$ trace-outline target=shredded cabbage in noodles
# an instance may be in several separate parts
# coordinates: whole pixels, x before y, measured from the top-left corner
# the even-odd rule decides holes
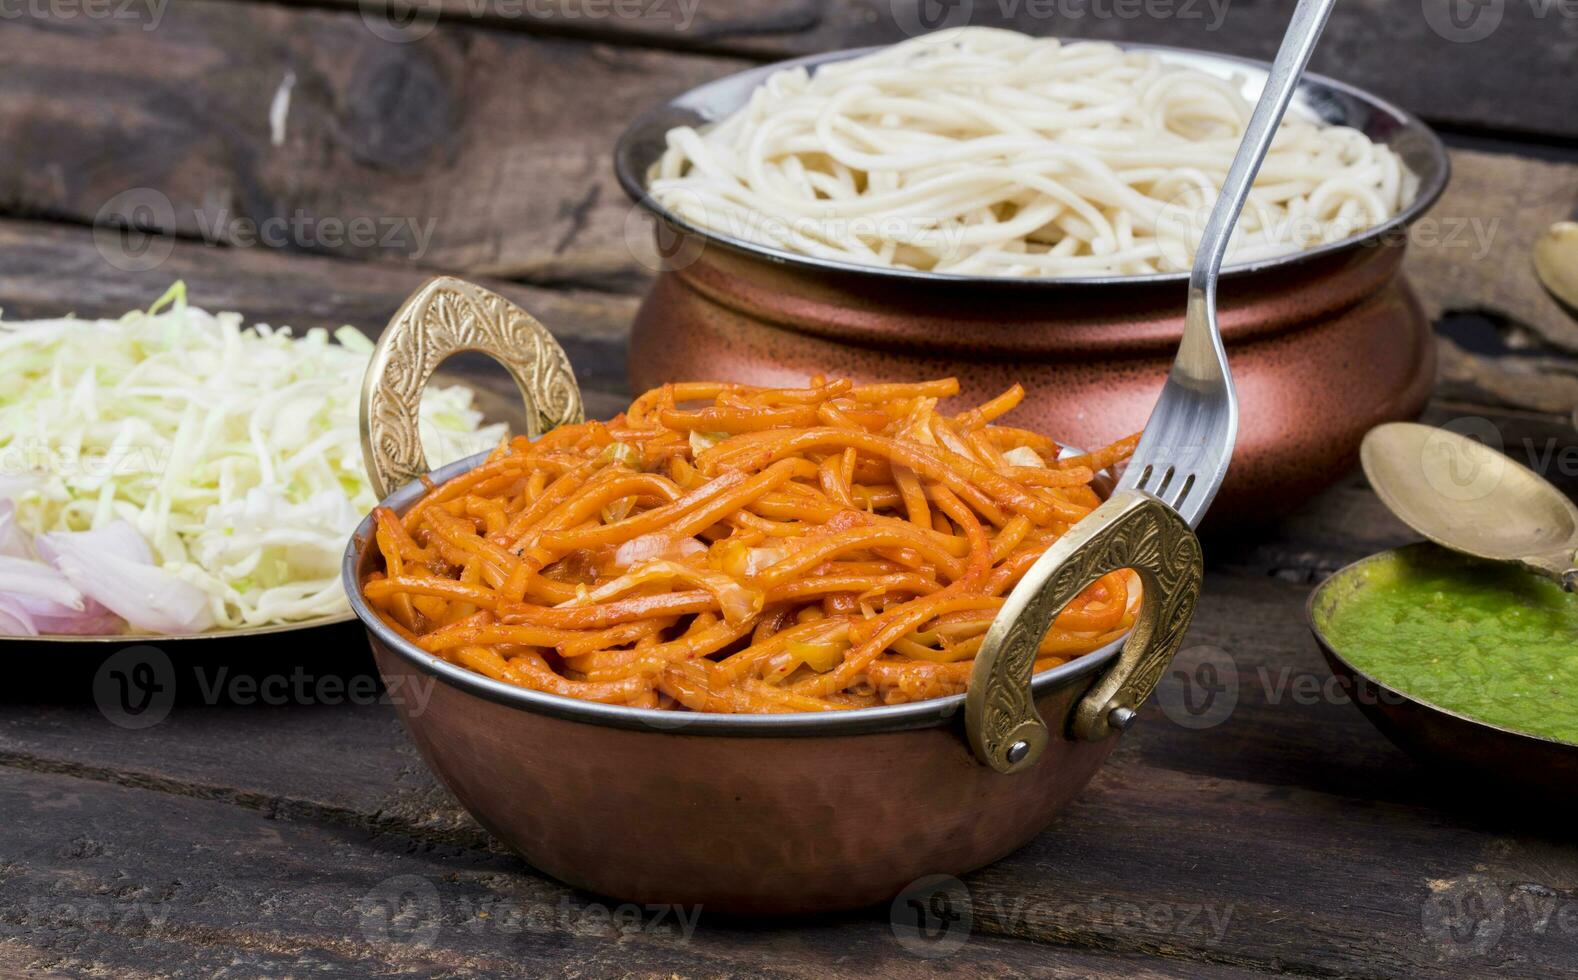
[[[119,519],[129,522],[148,541],[157,567],[206,593],[215,626],[234,628],[292,621],[342,612],[348,608],[339,580],[340,555],[358,520],[377,504],[364,470],[358,419],[361,384],[373,344],[354,329],[310,330],[301,336],[262,324],[244,329],[240,314],[208,312],[186,304],[184,284],[178,283],[147,312],[132,312],[118,320],[63,319],[0,323],[0,497],[15,499],[17,524],[31,534],[101,528]],[[504,426],[486,426],[466,387],[429,387],[422,404],[422,434],[429,461],[436,465],[491,448],[504,436]]]

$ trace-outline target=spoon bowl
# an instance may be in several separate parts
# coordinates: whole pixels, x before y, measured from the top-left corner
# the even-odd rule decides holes
[[[1370,430],[1361,446],[1361,462],[1370,483],[1388,509],[1417,532],[1443,547],[1486,560],[1514,562],[1563,584],[1570,591],[1578,591],[1578,507],[1544,478],[1498,451],[1460,434],[1416,423],[1389,423]]]

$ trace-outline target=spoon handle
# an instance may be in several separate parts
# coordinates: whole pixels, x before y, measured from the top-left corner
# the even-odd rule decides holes
[[[1532,571],[1552,579],[1563,586],[1566,591],[1578,593],[1578,555],[1566,547],[1561,550],[1544,556],[1530,556],[1520,560],[1520,564]]]

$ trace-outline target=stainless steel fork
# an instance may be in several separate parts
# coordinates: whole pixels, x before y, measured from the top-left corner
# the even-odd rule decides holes
[[[1204,570],[1194,530],[1219,490],[1229,466],[1238,428],[1238,402],[1216,317],[1216,290],[1221,266],[1238,217],[1335,0],[1300,0],[1202,235],[1190,275],[1185,325],[1179,352],[1137,448],[1112,497],[1073,528],[1036,562],[1007,599],[978,651],[966,704],[966,725],[973,750],[981,762],[1005,773],[1031,766],[1048,743],[1048,732],[1036,709],[1030,688],[1037,651],[1057,614],[1092,581],[1109,572],[1130,567],[1140,575],[1144,592],[1141,611],[1118,659],[1077,704],[1071,724],[1074,738],[1096,740],[1128,727],[1175,654],[1193,614]]]

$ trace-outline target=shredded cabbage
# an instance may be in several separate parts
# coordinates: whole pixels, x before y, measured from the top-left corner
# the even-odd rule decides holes
[[[339,557],[357,521],[377,503],[364,471],[358,419],[361,382],[373,345],[355,329],[311,330],[296,338],[288,328],[244,327],[239,313],[212,314],[186,303],[184,284],[176,283],[154,307],[113,320],[59,319],[0,323],[0,496],[16,501],[16,523],[29,534],[96,529],[124,519],[144,537],[159,569],[205,592],[213,622],[224,629],[292,621],[343,612],[348,607],[338,579]],[[422,403],[423,443],[434,466],[489,448],[504,436],[503,426],[485,426],[467,388],[432,386]]]

